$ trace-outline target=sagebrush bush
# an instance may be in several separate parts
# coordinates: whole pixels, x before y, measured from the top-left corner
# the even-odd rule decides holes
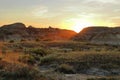
[[[40,74],[38,70],[31,67],[19,65],[17,64],[12,64],[5,62],[1,61],[0,64],[0,68],[1,66],[0,71],[0,80],[38,80],[36,79],[40,77]]]
[[[48,65],[53,63],[58,61],[57,60],[56,58],[57,56],[53,54],[45,56],[40,59],[41,64],[48,64]],[[55,58],[55,56],[56,56],[56,57]]]
[[[33,49],[29,49],[25,52],[31,54],[32,54],[43,57],[44,56],[48,55],[46,54],[51,54],[51,52],[49,50],[41,48],[31,48]]]
[[[9,63],[5,61],[0,61],[0,80],[57,80],[53,78],[55,77],[52,78],[48,76],[44,75],[46,74],[41,73],[39,69],[33,66],[23,65],[13,63]]]
[[[52,53],[51,52],[50,50],[46,50],[42,48],[31,48],[33,49],[28,49],[24,51],[25,53],[25,54],[29,55],[27,59],[29,59],[26,61],[32,62],[40,62],[42,60],[43,62],[44,57]],[[23,58],[23,60],[24,60],[24,59]],[[32,60],[33,61],[31,61],[31,60]]]
[[[62,73],[65,73],[70,74],[74,73],[74,69],[73,66],[66,64],[62,64],[59,66],[57,66],[59,67],[55,70],[60,72]]]

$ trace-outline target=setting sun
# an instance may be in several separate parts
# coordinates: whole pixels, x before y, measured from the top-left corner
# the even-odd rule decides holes
[[[73,26],[73,30],[78,33],[79,32],[84,28],[90,26],[94,25],[90,22],[86,20],[82,19],[81,20],[77,19],[75,20],[73,20],[75,25]]]

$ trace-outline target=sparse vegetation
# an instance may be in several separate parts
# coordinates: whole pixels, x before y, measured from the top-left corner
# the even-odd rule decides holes
[[[14,43],[14,40],[10,40],[9,43]]]
[[[22,42],[23,42],[27,41],[24,39],[19,40]]]
[[[52,54],[50,55],[45,56],[40,59],[41,63],[39,64],[45,64],[49,65],[55,62],[56,64],[57,60],[56,58],[58,57],[56,55]]]
[[[108,52],[104,53],[102,53],[98,52],[100,53],[96,53],[84,52],[85,53],[81,52],[73,52],[75,53],[71,53],[57,54],[51,54],[51,57],[50,55],[46,56],[41,59],[41,63],[42,65],[45,64],[68,64],[74,67],[75,71],[78,73],[82,73],[82,72],[86,73],[87,71],[88,70],[92,68],[96,68],[105,70],[110,71],[113,69],[120,70],[120,54],[118,53],[113,53],[115,54],[111,53],[106,53]],[[112,73],[111,71],[110,75]]]
[[[9,63],[8,63],[4,61],[0,61],[0,80],[55,80],[55,79],[42,74],[43,73],[40,73],[39,69],[38,69],[34,67],[26,66],[17,64]]]
[[[34,40],[37,42],[39,42],[41,40],[37,38],[37,39]]]
[[[29,67],[16,64],[11,64],[6,62],[0,61],[0,79],[5,80],[36,80],[38,78],[39,74],[39,72],[33,68],[31,68]]]
[[[74,70],[73,66],[71,66],[68,64],[62,64],[55,70],[61,72],[62,73],[71,74],[75,73]]]
[[[86,79],[89,80],[120,80],[116,78],[89,78],[91,79]]]
[[[31,64],[31,65],[36,63],[36,62],[35,58],[31,55],[27,55],[23,54],[25,55],[20,56],[18,60],[21,62],[29,64]]]
[[[40,62],[41,58],[49,54],[50,56],[51,52],[50,50],[46,50],[42,48],[33,48],[31,49],[25,50],[26,55],[30,55],[29,56],[30,61],[32,58],[33,63],[38,62]]]
[[[68,74],[75,74],[73,73],[81,74],[83,73],[89,75],[89,74],[96,75],[101,75],[105,76],[110,75],[119,75],[120,73],[120,56],[119,51],[120,47],[119,46],[107,45],[99,45],[82,42],[64,41],[56,41],[48,42],[50,41],[40,42],[42,41],[36,42],[38,41],[32,42],[25,41],[16,43],[18,42],[12,43],[5,43],[1,46],[1,53],[6,53],[8,54],[3,57],[1,56],[2,59],[0,61],[7,59],[6,58],[6,56],[10,56],[9,53],[10,52],[13,54],[17,54],[18,58],[16,56],[16,59],[13,59],[14,56],[11,57],[13,61],[10,64],[9,66],[13,64],[14,62],[17,65],[22,64],[22,67],[18,66],[17,71],[13,71],[4,70],[5,66],[0,65],[0,69],[5,71],[0,72],[2,75],[4,72],[4,78],[3,76],[1,77],[0,78],[6,79],[11,78],[9,79],[13,80],[17,77],[14,76],[20,76],[22,77],[17,80],[34,80],[33,77],[37,77],[42,80],[48,80],[48,78],[52,80],[57,80],[57,78],[52,76],[52,74],[51,73],[55,73],[56,75],[57,76],[61,74],[63,75]],[[47,69],[49,70],[45,72],[40,71],[45,74],[43,75],[41,75],[33,76],[34,72],[29,72],[30,71],[29,69],[28,74],[21,73],[24,67],[23,65],[26,65],[26,70],[23,71],[26,71],[28,67],[28,69],[39,68],[37,75],[39,72],[42,68],[40,67],[43,67],[43,71],[45,67],[45,69]],[[88,80],[102,80],[102,78],[101,79],[95,78],[88,78]],[[104,80],[113,80],[109,78],[105,78],[107,79],[103,79]],[[27,78],[27,76],[31,76],[32,77],[31,79]],[[23,76],[22,74],[27,75],[23,77],[21,76]],[[14,61],[14,60],[19,60],[15,62]],[[10,62],[9,58],[8,60],[6,60]],[[48,75],[50,76],[46,76],[46,74]],[[2,48],[4,48],[6,49],[2,49]],[[116,77],[115,80],[117,80]],[[52,77],[50,78],[51,75]],[[112,52],[111,50],[112,48]]]
[[[48,54],[50,54],[49,51],[41,48],[36,49],[36,48],[32,49],[30,51],[31,54],[34,54],[42,57]]]
[[[4,56],[6,53],[6,48],[4,47],[3,46],[1,50],[3,51],[1,51]]]

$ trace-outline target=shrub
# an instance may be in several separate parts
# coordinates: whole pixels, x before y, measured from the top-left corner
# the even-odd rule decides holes
[[[56,79],[51,79],[47,76],[41,73],[40,73],[39,69],[32,67],[22,65],[16,64],[12,64],[5,61],[0,61],[0,80],[54,80]]]
[[[89,80],[119,80],[115,78],[88,78],[90,79],[86,79]]]
[[[103,64],[100,66],[101,68],[106,70],[115,69],[119,69],[120,67],[119,65],[111,63],[106,63],[108,64]]]
[[[28,53],[32,55],[37,55],[35,56],[43,57],[47,55],[47,54],[51,54],[51,51],[47,50],[48,49],[38,48],[32,48],[34,49],[30,49],[25,52]]]
[[[38,77],[40,77],[40,72],[36,69],[32,67],[25,66],[21,65],[8,63],[4,61],[0,61],[0,80],[37,80]]]
[[[42,48],[34,48],[32,49],[26,49],[24,50],[25,54],[29,55],[30,56],[25,56],[23,57],[27,57],[28,61],[27,59],[27,63],[30,59],[30,63],[32,59],[33,63],[35,62],[39,62],[41,59],[42,58],[48,55],[49,54],[51,54],[51,51],[50,50],[46,50]],[[22,59],[26,61],[26,60],[22,58]],[[42,60],[43,62],[43,59]]]
[[[58,59],[56,59],[54,54],[49,55],[45,56],[40,59],[42,65],[43,64],[48,64],[48,65],[53,63],[58,61],[56,60]],[[56,57],[57,57],[57,56],[56,55]]]
[[[74,71],[73,67],[67,64],[61,64],[56,70],[60,72],[70,74],[74,73]]]
[[[9,43],[14,43],[14,40],[10,40]]]
[[[30,55],[28,56],[32,56],[33,60],[34,62],[34,60],[38,62],[42,59],[41,58],[45,57],[46,55],[51,54],[51,51],[40,48],[35,48],[33,49],[29,49],[25,50],[25,53]]]
[[[26,67],[20,67],[22,68],[18,68],[17,70],[12,71],[8,71],[6,70],[1,72],[2,75],[0,76],[4,79],[2,80],[35,80],[35,79],[37,76],[38,72],[36,70]]]
[[[30,64],[35,64],[36,60],[35,59],[32,55],[23,55],[19,57],[19,61],[22,62]]]
[[[37,38],[35,41],[38,42],[41,40]]]
[[[48,52],[44,49],[33,49],[31,52],[35,54],[43,57],[44,56],[48,54]]]
[[[21,39],[21,42],[25,42],[26,40],[25,39]]]

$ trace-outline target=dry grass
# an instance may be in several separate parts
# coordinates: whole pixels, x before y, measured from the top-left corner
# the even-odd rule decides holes
[[[18,61],[20,55],[24,54],[20,52],[15,52],[11,50],[9,48],[7,49],[7,48],[5,49],[5,53],[2,52],[3,47],[7,47],[4,45],[7,44],[7,43],[4,42],[0,42],[0,56],[2,58],[2,61],[4,61],[9,63],[14,63],[15,64],[27,65]],[[8,44],[9,44],[9,43]]]
[[[105,69],[119,68],[120,66],[120,52],[119,54],[120,47],[104,45],[97,45],[85,43],[80,42],[66,41],[42,42],[29,42],[24,41],[26,42],[22,42],[6,43],[0,43],[0,57],[2,57],[2,61],[7,62],[11,64],[17,64],[23,66],[31,66],[26,64],[28,63],[21,62],[18,60],[20,57],[20,56],[24,55],[24,49],[28,49],[26,50],[32,49],[37,49],[42,48],[46,50],[44,51],[51,50],[52,52],[53,53],[42,56],[38,56],[39,53],[35,55],[36,52],[32,52],[31,55],[40,59],[40,60],[35,59],[36,61],[34,62],[38,62],[39,66],[43,65],[44,66],[50,66],[54,67],[54,69],[60,68],[67,70],[65,69],[71,68],[70,66],[72,66],[72,68],[75,72],[75,73],[79,73],[79,70],[81,73],[81,70],[88,69],[91,67],[97,67]],[[51,48],[55,48],[57,47],[61,50],[68,49],[72,49],[72,51],[66,52],[63,51],[63,52],[54,49],[54,50]],[[44,53],[38,50],[37,50],[35,51],[40,52],[40,54]],[[69,66],[65,66],[61,64],[68,64]],[[62,67],[60,66],[58,65],[62,65]],[[3,52],[2,50],[3,48]],[[111,64],[108,64],[109,63]]]
[[[3,55],[3,59],[1,60],[6,61],[8,61],[6,62],[18,64],[27,65],[18,61],[19,57],[22,53],[17,53],[11,52],[13,53],[8,53],[5,55]]]
[[[90,69],[95,68],[102,70],[109,71],[109,73],[104,75],[114,75],[114,73],[112,74],[111,70],[115,69],[116,70],[120,70],[120,56],[119,52],[114,53],[110,52],[102,52],[104,53],[91,51],[86,51],[84,52],[79,52],[63,53],[59,53],[53,54],[46,56],[41,59],[41,65],[48,65],[56,67],[56,68],[60,66],[58,65],[65,64],[70,64],[68,65],[73,66],[73,68],[75,71],[75,73],[84,73],[86,74],[88,70],[92,70]],[[116,75],[120,73],[115,73]],[[90,73],[88,74],[92,74],[94,73]]]

